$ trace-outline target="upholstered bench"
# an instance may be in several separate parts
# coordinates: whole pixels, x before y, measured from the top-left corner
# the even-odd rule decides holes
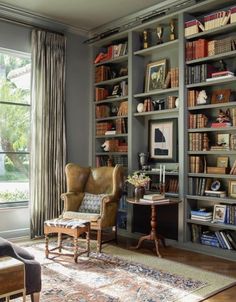
[[[50,253],[56,255],[73,256],[76,263],[78,256],[85,253],[89,256],[90,248],[90,222],[85,220],[77,219],[71,219],[58,218],[50,220],[44,222],[45,245],[45,254],[48,259]],[[74,254],[68,253],[61,253],[63,247],[62,244],[62,233],[73,237],[74,245]],[[48,246],[49,242],[49,237],[48,235],[54,233],[58,234],[58,246],[50,249],[50,251]],[[78,237],[83,234],[86,233],[86,248],[79,251],[78,242]],[[59,252],[55,252],[56,249]]]

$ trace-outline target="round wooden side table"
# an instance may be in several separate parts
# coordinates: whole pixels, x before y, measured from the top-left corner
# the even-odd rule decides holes
[[[140,206],[150,206],[151,208],[151,214],[150,221],[151,229],[150,234],[140,237],[140,238],[136,247],[133,248],[138,249],[141,245],[144,240],[149,240],[154,241],[156,253],[158,257],[162,257],[159,251],[159,241],[161,240],[163,244],[164,248],[165,246],[165,241],[163,236],[157,234],[156,230],[157,224],[157,212],[156,207],[158,206],[171,205],[176,204],[180,202],[179,200],[170,199],[166,199],[155,201],[142,201],[144,200],[137,201],[133,198],[127,198],[127,202],[131,204],[134,204]]]

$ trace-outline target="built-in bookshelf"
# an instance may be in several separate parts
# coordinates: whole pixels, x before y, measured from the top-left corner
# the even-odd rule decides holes
[[[236,85],[236,44],[234,32],[236,28],[235,11],[235,1],[225,0],[207,0],[175,12],[161,15],[128,30],[100,40],[92,45],[94,62],[93,107],[94,126],[92,163],[98,166],[119,163],[126,167],[129,174],[140,169],[139,153],[150,154],[145,172],[152,180],[150,190],[158,190],[159,173],[160,163],[166,167],[166,196],[179,198],[181,201],[176,208],[166,209],[159,221],[165,220],[164,225],[173,225],[166,236],[185,248],[226,258],[236,259],[235,248],[222,248],[222,241],[233,235],[229,232],[236,232],[236,227],[233,223],[233,210],[236,203],[236,177],[234,167],[236,160]],[[148,216],[142,206],[142,214],[139,208],[125,203],[124,197],[119,207],[118,225],[120,230],[130,236],[135,236],[135,232],[147,232]],[[173,143],[176,155],[168,159],[152,155],[151,125],[158,123],[168,123],[174,120]],[[215,205],[221,205],[231,214],[231,223],[213,223]],[[206,221],[191,218],[191,212],[203,208],[210,212]],[[221,195],[210,195],[213,187],[219,185],[218,192],[223,191]],[[206,16],[212,15],[211,24]],[[119,108],[125,103],[125,111]],[[159,223],[160,228],[165,232],[165,228]],[[184,34],[188,26],[188,35]],[[122,115],[117,113],[122,110]]]

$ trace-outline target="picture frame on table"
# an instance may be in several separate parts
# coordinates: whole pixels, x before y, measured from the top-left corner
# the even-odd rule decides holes
[[[177,141],[177,119],[169,119],[167,120],[149,120],[149,133],[148,138],[149,142],[148,142],[150,158],[152,161],[156,161],[161,162],[159,161],[177,162],[177,148],[178,150]]]
[[[213,218],[213,222],[223,223],[225,222],[226,214],[226,205],[220,204],[216,204],[214,205]]]
[[[229,187],[228,185],[229,193],[229,197],[236,198],[236,180],[233,180],[229,181]]]
[[[145,90],[145,92],[148,92],[152,90],[165,88],[164,87],[166,76],[166,68],[167,60],[165,59],[164,59],[154,62],[148,64],[146,68]]]

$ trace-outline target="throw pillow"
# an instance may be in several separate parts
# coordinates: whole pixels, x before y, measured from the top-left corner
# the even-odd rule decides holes
[[[102,194],[94,195],[96,194],[85,193],[85,194],[79,209],[79,212],[86,213],[95,213],[99,214],[100,212],[100,207],[102,199],[105,195],[106,194]]]

